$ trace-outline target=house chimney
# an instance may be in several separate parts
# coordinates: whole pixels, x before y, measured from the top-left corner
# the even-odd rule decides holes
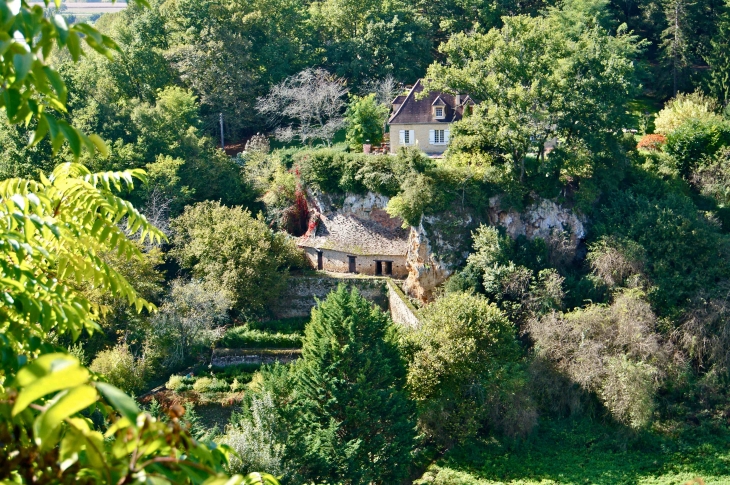
[[[461,96],[460,94],[456,94],[455,99],[455,103],[457,107],[461,105]]]

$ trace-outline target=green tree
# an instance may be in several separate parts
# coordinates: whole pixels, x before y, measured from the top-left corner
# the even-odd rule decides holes
[[[76,288],[86,284],[109,290],[140,310],[155,308],[138,295],[126,279],[99,255],[112,250],[129,259],[141,258],[140,250],[128,239],[127,234],[138,234],[141,241],[160,242],[162,235],[130,203],[115,194],[132,188],[134,179],[145,180],[141,170],[93,174],[79,164],[61,164],[48,177],[41,175],[38,181],[17,178],[0,181],[0,317],[0,377],[0,481],[16,483],[130,483],[150,479],[168,483],[201,483],[209,478],[228,479],[222,472],[227,450],[201,446],[179,427],[177,417],[168,425],[141,413],[133,399],[92,375],[79,361],[53,342],[61,336],[76,341],[82,333],[98,331],[98,307]],[[25,0],[11,4],[0,2],[1,32],[5,40],[2,75],[3,94],[1,106],[12,125],[34,119],[38,124],[32,145],[49,133],[55,152],[65,141],[76,158],[84,147],[106,151],[98,136],[86,136],[49,112],[66,112],[66,86],[56,71],[45,63],[54,49],[67,49],[75,60],[81,55],[80,40],[104,53],[115,44],[83,22],[70,27],[60,15],[46,16],[44,6],[30,6]],[[101,430],[87,417],[93,411],[110,427]],[[231,482],[253,484],[256,477],[235,476]],[[267,483],[277,483],[272,477],[264,477]]]
[[[145,179],[142,171],[92,174],[81,165],[63,164],[39,182],[11,178],[0,183],[0,252],[0,287],[4,296],[0,304],[0,333],[0,372],[6,382],[0,392],[0,479],[16,483],[61,482],[108,483],[133,482],[140,473],[177,483],[201,483],[209,477],[222,475],[226,451],[200,446],[174,422],[167,425],[141,413],[134,400],[115,387],[92,375],[80,362],[52,342],[60,336],[76,341],[83,332],[93,333],[99,329],[96,319],[98,308],[78,288],[90,282],[125,299],[139,311],[153,306],[141,297],[119,271],[101,258],[100,254],[112,250],[129,259],[141,259],[141,252],[124,233],[140,234],[141,240],[159,240],[162,236],[128,203],[113,193],[132,186],[133,178]],[[105,430],[97,428],[82,412],[93,409],[115,425]],[[237,477],[236,482],[253,483],[253,478]],[[194,467],[198,474],[191,477],[188,467]],[[126,218],[125,229],[117,224]]]
[[[346,138],[352,149],[356,151],[362,151],[362,144],[367,143],[377,145],[382,141],[384,124],[390,111],[388,106],[377,102],[375,93],[360,97],[355,95],[351,96],[349,104],[345,115],[347,126],[347,131]]]
[[[431,439],[442,445],[448,446],[474,435],[486,421],[491,398],[503,388],[509,386],[521,357],[515,328],[495,305],[482,296],[465,293],[452,293],[438,299],[424,308],[419,315],[423,326],[407,336],[407,341],[412,350],[411,363],[408,374],[408,387],[418,406],[421,426]]]
[[[217,202],[209,201],[186,207],[185,212],[170,223],[174,232],[173,241],[176,247],[170,252],[184,268],[190,268],[194,276],[201,279],[210,291],[225,291],[231,296],[234,308],[247,315],[257,315],[265,311],[268,304],[276,300],[286,283],[289,269],[301,263],[301,257],[293,243],[284,234],[272,232],[261,216],[254,218],[249,211],[239,207],[228,208]]]
[[[400,80],[414,80],[421,76],[431,57],[430,52],[432,45],[428,38],[428,23],[416,10],[413,5],[401,1],[387,2],[380,0],[326,0],[313,3],[310,9],[310,24],[316,33],[315,47],[320,50],[325,67],[358,85],[368,78],[384,79],[389,74]]]
[[[346,484],[397,484],[407,477],[415,435],[414,409],[403,389],[406,371],[398,349],[395,329],[388,316],[375,307],[355,290],[349,291],[341,285],[313,310],[311,322],[307,325],[302,353],[303,361],[294,385],[295,402],[293,412],[295,418],[288,441],[290,457],[298,469],[297,473],[304,479],[325,482],[334,478]]]
[[[727,48],[730,43],[730,5],[726,7],[717,21],[717,32],[710,40],[711,47],[709,51],[705,56],[705,61],[709,64],[711,71],[707,84],[711,93],[721,104],[723,108],[727,107],[730,102],[730,53]]]
[[[504,19],[504,26],[484,34],[457,34],[439,48],[447,60],[442,64],[434,64],[429,68],[426,89],[444,89],[459,93],[468,93],[480,101],[473,114],[455,125],[452,133],[451,152],[488,153],[498,162],[507,166],[522,180],[525,175],[527,157],[536,157],[539,174],[590,175],[593,161],[590,157],[577,157],[579,147],[586,145],[596,151],[604,149],[610,134],[618,134],[627,123],[625,106],[636,88],[633,60],[643,45],[632,35],[620,28],[613,36],[591,17],[552,8],[547,15],[538,17],[518,16]],[[564,153],[570,161],[554,156],[549,160],[545,157],[545,142],[556,137],[564,144]]]
[[[185,282],[176,280],[172,282],[169,296],[161,305],[159,313],[153,317],[152,333],[151,337],[157,357],[165,368],[172,369],[178,368],[189,362],[194,355],[211,348],[213,343],[223,335],[223,326],[229,321],[228,314],[231,304],[230,297],[223,291],[208,290],[198,281]]]

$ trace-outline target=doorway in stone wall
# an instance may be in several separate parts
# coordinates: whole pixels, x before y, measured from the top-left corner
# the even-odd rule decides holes
[[[381,261],[376,260],[375,263],[376,263],[375,274],[376,275],[382,275],[383,269],[383,262]]]
[[[320,250],[318,250],[317,253],[317,269],[319,270],[323,270],[323,252]]]
[[[384,271],[386,275],[391,275],[393,274],[392,269],[392,265],[393,265],[392,261],[385,261],[384,264]]]
[[[348,256],[349,270],[350,273],[356,273],[356,257],[354,256]]]

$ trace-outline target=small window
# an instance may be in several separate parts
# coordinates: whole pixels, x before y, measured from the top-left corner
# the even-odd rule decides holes
[[[437,144],[445,144],[445,130],[435,130],[434,133],[434,143]]]
[[[411,144],[410,135],[410,130],[405,130],[404,135],[404,144],[409,145],[407,144]]]
[[[435,117],[438,118],[443,118],[443,111],[444,113],[443,107],[436,107],[435,110]]]

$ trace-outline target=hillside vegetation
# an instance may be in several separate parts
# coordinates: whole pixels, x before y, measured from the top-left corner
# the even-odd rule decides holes
[[[3,483],[380,484],[657,484],[730,482],[730,62],[730,5],[723,0],[618,2],[606,0],[465,1],[141,0],[85,23],[55,7],[0,0],[0,343],[0,479]],[[385,195],[388,214],[429,234],[432,262],[454,269],[428,300],[414,301],[419,328],[403,328],[356,290],[340,285],[303,318],[276,320],[290,278],[314,272],[294,239],[317,227],[312,204],[324,193],[337,209],[348,195]],[[431,157],[414,147],[383,154],[391,102],[421,78],[427,90],[469,95],[477,102],[453,125],[444,157]],[[559,226],[543,237],[511,236],[488,217],[495,206],[523,215],[546,199],[577,217],[585,227],[585,240]],[[216,368],[212,355],[237,356],[239,365]],[[262,365],[245,359],[258,354],[290,362]]]

